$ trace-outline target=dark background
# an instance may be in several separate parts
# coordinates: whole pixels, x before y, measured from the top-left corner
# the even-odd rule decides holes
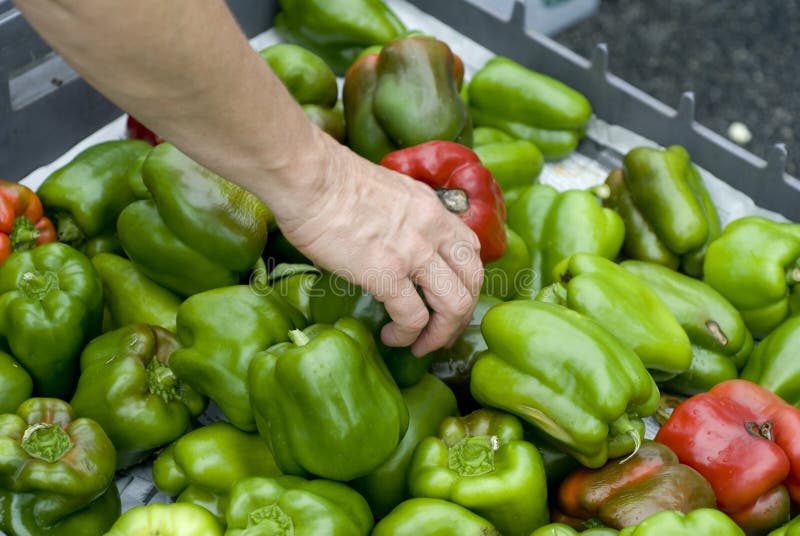
[[[668,0],[660,2],[641,0],[601,0],[599,10],[589,18],[554,36],[555,40],[588,58],[596,43],[605,42],[609,49],[609,68],[615,74],[675,109],[682,91],[695,91],[697,121],[726,137],[730,123],[737,121],[746,125],[754,138],[743,147],[764,159],[773,143],[784,142],[788,148],[787,173],[797,177],[800,173],[800,0]]]

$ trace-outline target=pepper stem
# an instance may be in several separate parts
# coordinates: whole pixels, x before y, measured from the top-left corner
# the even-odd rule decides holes
[[[464,214],[470,207],[469,200],[466,192],[461,189],[452,189],[441,188],[436,189],[436,193],[440,200],[447,210],[456,214]]]
[[[41,232],[36,229],[33,223],[25,216],[20,216],[15,219],[12,231],[9,236],[12,252],[23,251],[34,249],[38,238]]]
[[[641,446],[641,439],[636,429],[631,422],[629,416],[624,414],[610,425],[610,432],[615,435],[619,435],[626,434],[630,436],[634,444],[634,450],[627,456],[618,462],[619,464],[623,464],[637,454],[637,453]]]
[[[23,273],[18,281],[18,287],[27,298],[33,299],[41,301],[50,293],[59,289],[58,279],[55,273],[50,271],[38,272],[33,272],[29,271]]]
[[[86,236],[70,214],[66,213],[58,213],[55,215],[58,240],[74,247],[85,241]]]
[[[728,343],[728,339],[726,335],[722,329],[716,321],[712,320],[708,320],[705,324],[706,327],[716,341],[720,343],[722,346],[726,346]]]
[[[786,270],[785,277],[786,283],[790,285],[790,286],[800,282],[800,267],[794,266]]]
[[[499,447],[499,442],[497,436],[482,436],[466,436],[448,450],[448,464],[450,469],[456,472],[461,476],[478,476],[489,473],[495,470],[494,453]]]
[[[288,336],[293,343],[298,346],[305,346],[310,342],[310,338],[301,330],[297,329],[293,329],[288,332]]]
[[[258,534],[268,534],[276,536],[292,536],[295,532],[292,518],[285,513],[277,504],[274,503],[269,505],[258,508],[249,513],[247,527],[248,528],[259,526]],[[251,531],[244,531],[248,533]]]
[[[608,200],[611,194],[611,188],[607,184],[603,183],[588,188],[588,191],[596,197],[601,200]]]
[[[69,436],[60,425],[48,423],[37,423],[28,427],[25,431],[22,438],[21,445],[24,451],[31,457],[50,463],[54,463],[59,460],[64,456],[73,448],[73,444]]]
[[[166,403],[180,399],[179,379],[170,368],[155,357],[153,357],[147,367],[147,388],[150,393],[158,396]]]

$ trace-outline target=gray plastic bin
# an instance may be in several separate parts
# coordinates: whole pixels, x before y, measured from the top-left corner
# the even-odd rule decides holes
[[[800,221],[800,181],[784,172],[786,150],[780,143],[766,156],[766,162],[695,122],[692,93],[683,94],[676,111],[608,72],[608,53],[604,45],[598,45],[591,60],[587,60],[542,35],[525,29],[525,4],[514,1],[509,13],[491,13],[468,0],[409,0],[413,4],[489,49],[563,81],[587,95],[599,119],[622,126],[663,145],[680,144],[687,148],[695,162],[719,178],[750,196],[758,205],[781,213],[791,219]],[[34,33],[7,0],[0,0],[0,176],[8,180],[19,180],[32,170],[54,159],[79,140],[119,115],[120,111],[80,80],[67,81],[71,72]],[[228,0],[245,32],[252,35],[268,28],[277,9],[277,0]]]

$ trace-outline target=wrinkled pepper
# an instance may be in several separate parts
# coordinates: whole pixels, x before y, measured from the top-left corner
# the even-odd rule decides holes
[[[391,152],[381,160],[380,165],[405,174],[430,186],[435,190],[445,208],[459,216],[463,222],[473,230],[480,240],[481,250],[481,259],[484,264],[501,258],[506,248],[506,236],[504,228],[506,212],[500,187],[472,150],[460,144],[446,141],[430,141],[416,146]]]
[[[35,393],[39,396],[67,397],[73,392],[78,372],[78,359],[84,344],[100,331],[103,306],[100,280],[89,259],[78,251],[64,244],[55,242],[12,255],[0,267],[0,336],[7,342],[12,354],[33,378]]]
[[[281,474],[269,449],[257,435],[243,432],[225,422],[216,422],[189,432],[163,450],[153,463],[153,481],[159,490],[169,495],[177,496],[177,501],[197,504],[212,513],[220,523],[224,523],[231,489],[239,481],[248,477],[275,477]]]
[[[622,249],[626,257],[663,265],[673,269],[680,267],[687,273],[698,277],[702,275],[703,262],[708,244],[721,234],[721,224],[716,210],[706,190],[698,170],[691,162],[688,152],[682,147],[676,145],[664,150],[647,147],[637,147],[628,152],[623,159],[623,167],[612,171],[605,183],[610,187],[610,195],[603,204],[617,211],[625,223],[625,241]]]
[[[15,414],[0,414],[0,450],[2,457],[0,468],[0,529],[13,535],[71,534],[60,530],[71,527],[83,530],[83,526],[101,529],[97,534],[108,528],[119,514],[120,502],[113,479],[116,455],[113,445],[98,423],[86,418],[76,418],[72,408],[65,401],[49,398],[32,398],[21,404]]]
[[[308,473],[332,480],[350,480],[370,473],[394,452],[408,427],[408,412],[400,392],[384,363],[367,328],[354,318],[342,318],[333,325],[315,324],[303,330],[289,331],[290,342],[278,344],[255,356],[250,366],[249,375],[250,397],[259,433],[270,447],[280,468],[286,473],[302,475]]]
[[[240,285],[207,291],[188,298],[179,308],[177,318],[177,334],[182,347],[174,352],[170,358],[170,366],[180,380],[214,401],[233,425],[245,431],[254,431],[256,427],[248,387],[248,370],[255,355],[277,343],[288,340],[288,331],[305,325],[302,315],[287,303],[275,291],[257,293],[249,286]]]
[[[15,413],[20,404],[31,397],[33,389],[33,382],[30,376],[21,365],[20,366],[14,358],[6,352],[0,351],[0,393],[2,393],[2,397],[0,397],[0,414],[11,413]]]
[[[723,513],[718,510],[707,508],[703,508],[684,514],[680,512],[666,511],[655,514],[636,526],[627,527],[619,532],[619,536],[672,536],[701,535],[726,536],[745,536],[745,532],[733,521]]]
[[[741,378],[756,383],[773,392],[789,403],[800,408],[800,368],[798,361],[798,348],[800,348],[800,316],[794,316],[787,319],[758,344],[741,373]]]
[[[599,256],[580,253],[567,258],[554,269],[554,279],[560,281],[544,288],[535,299],[565,306],[594,320],[616,336],[637,354],[645,366],[656,374],[656,379],[661,376],[671,377],[688,369],[693,358],[689,338],[663,301],[642,280],[613,262]]]
[[[205,408],[207,400],[177,378],[170,366],[170,356],[179,346],[174,335],[163,328],[141,324],[132,324],[97,337],[88,344],[80,356],[81,374],[71,405],[78,416],[91,418],[102,426],[117,450],[117,468],[123,468],[142,461],[156,448],[175,440],[185,433],[192,418],[197,417]]]
[[[709,245],[704,264],[704,280],[729,300],[740,312],[746,325],[756,338],[763,338],[783,321],[790,313],[790,298],[800,295],[800,270],[800,223],[779,223],[756,216],[749,216],[731,222],[720,237]]]
[[[526,186],[530,186],[543,170],[544,158],[540,151],[533,143],[523,140],[519,140],[491,127],[476,127],[473,132],[473,143],[474,149],[484,166],[488,168],[502,189],[504,197],[510,192]]]
[[[268,47],[260,51],[260,55],[269,65],[273,71],[284,84],[292,96],[302,107],[311,120],[320,128],[342,143],[345,137],[345,129],[343,109],[336,106],[338,95],[336,76],[324,60],[309,50],[295,44],[283,43]]]
[[[358,59],[347,71],[343,89],[343,100],[348,144],[357,153],[374,162],[378,162],[388,153],[399,148],[410,147],[434,140],[454,141],[472,146],[472,127],[470,115],[456,88],[461,83],[454,76],[454,55],[444,42],[425,36],[413,36],[393,41],[382,48],[379,54],[367,54]]]
[[[223,536],[224,531],[214,516],[202,507],[188,503],[163,504],[155,503],[144,506],[137,506],[126,512],[118,519],[104,536],[138,536],[142,535],[187,536]]]
[[[672,510],[686,513],[701,508],[716,508],[716,498],[708,481],[694,469],[679,462],[677,456],[667,447],[657,442],[646,440],[633,456],[623,461],[613,460],[598,469],[579,469],[568,476],[561,484],[558,491],[558,507],[562,513],[576,520],[578,529],[589,520],[598,521],[604,525],[617,529],[636,525],[652,515],[665,510]]]
[[[508,212],[508,225],[525,241],[530,257],[534,278],[529,292],[534,295],[543,287],[554,282],[553,271],[556,265],[564,259],[576,253],[590,253],[610,259],[616,258],[624,239],[624,225],[618,214],[611,210],[602,208],[596,197],[588,191],[574,190],[559,192],[547,185],[537,184],[524,190]]]
[[[517,417],[497,411],[483,408],[463,417],[448,417],[443,420],[436,435],[423,439],[416,448],[408,473],[409,490],[412,496],[447,500],[468,508],[489,521],[505,536],[528,536],[532,530],[549,522],[546,479],[542,459],[536,447],[523,439],[523,426]]]
[[[285,33],[289,39],[313,51],[324,59],[338,75],[342,75],[366,47],[388,43],[405,32],[406,28],[393,12],[380,0],[349,0],[333,2],[322,0],[281,0],[282,11],[275,18],[274,26]]]
[[[560,159],[570,154],[584,135],[592,112],[590,103],[583,95],[558,80],[529,69],[505,57],[495,57],[488,61],[472,78],[468,87],[469,108],[476,126],[488,126],[497,128],[513,136],[534,143],[546,159]]]
[[[690,395],[706,391],[718,383],[738,377],[738,370],[744,366],[753,347],[753,339],[737,310],[719,293],[703,282],[679,273],[666,267],[647,262],[630,260],[622,262],[621,266],[641,279],[655,292],[671,312],[688,336],[692,346],[692,359],[688,370],[665,383],[669,391]]]
[[[118,235],[126,254],[146,276],[163,286],[185,296],[238,283],[240,275],[248,271],[260,257],[267,239],[267,228],[272,217],[266,206],[248,191],[219,177],[190,159],[169,143],[162,143],[151,150],[141,169],[142,178],[153,198],[134,201],[122,211],[117,222]]]
[[[652,415],[658,406],[659,392],[653,380],[635,353],[597,323],[571,310],[552,304],[526,300],[502,303],[488,310],[480,328],[489,350],[479,356],[473,368],[470,387],[474,398],[482,404],[510,412],[533,424],[557,445],[588,467],[600,467],[611,457],[620,457],[635,451],[640,443],[644,430],[640,417]]]
[[[309,480],[294,476],[281,476],[273,478],[254,477],[241,480],[234,486],[230,494],[230,503],[226,517],[228,528],[225,536],[246,536],[252,534],[298,535],[367,536],[373,525],[373,519],[365,499],[345,484],[321,479]]]
[[[414,498],[403,502],[377,524],[372,532],[372,536],[501,536],[500,532],[487,520],[467,509],[457,504],[439,499],[423,498]]]
[[[800,411],[767,390],[751,382],[736,379],[718,384],[707,393],[700,393],[679,404],[656,436],[656,440],[667,445],[676,453],[681,462],[694,468],[709,481],[716,495],[718,507],[746,530],[763,531],[773,529],[788,521],[791,501],[797,502],[800,497]]]
[[[115,235],[117,218],[125,207],[136,200],[127,180],[127,172],[137,158],[150,150],[150,145],[140,140],[119,140],[101,143],[90,147],[79,154],[70,162],[49,175],[37,191],[46,212],[55,223],[59,240],[77,248],[91,248],[91,241]]]
[[[423,439],[436,433],[442,420],[449,416],[458,415],[455,395],[445,384],[430,374],[426,374],[417,384],[401,390],[409,415],[409,424],[403,439],[393,453],[377,468],[367,475],[350,482],[351,486],[361,493],[366,499],[374,515],[378,518],[383,517],[408,496],[407,475],[415,448]]]
[[[44,216],[42,203],[37,194],[23,185],[0,180],[0,265],[11,253],[29,250],[46,243],[53,242],[57,239],[55,228],[49,218]]]

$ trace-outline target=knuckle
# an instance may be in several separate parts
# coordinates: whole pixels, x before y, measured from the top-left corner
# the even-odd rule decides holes
[[[424,307],[420,307],[408,316],[402,324],[407,330],[419,331],[423,330],[430,320],[430,314]]]

